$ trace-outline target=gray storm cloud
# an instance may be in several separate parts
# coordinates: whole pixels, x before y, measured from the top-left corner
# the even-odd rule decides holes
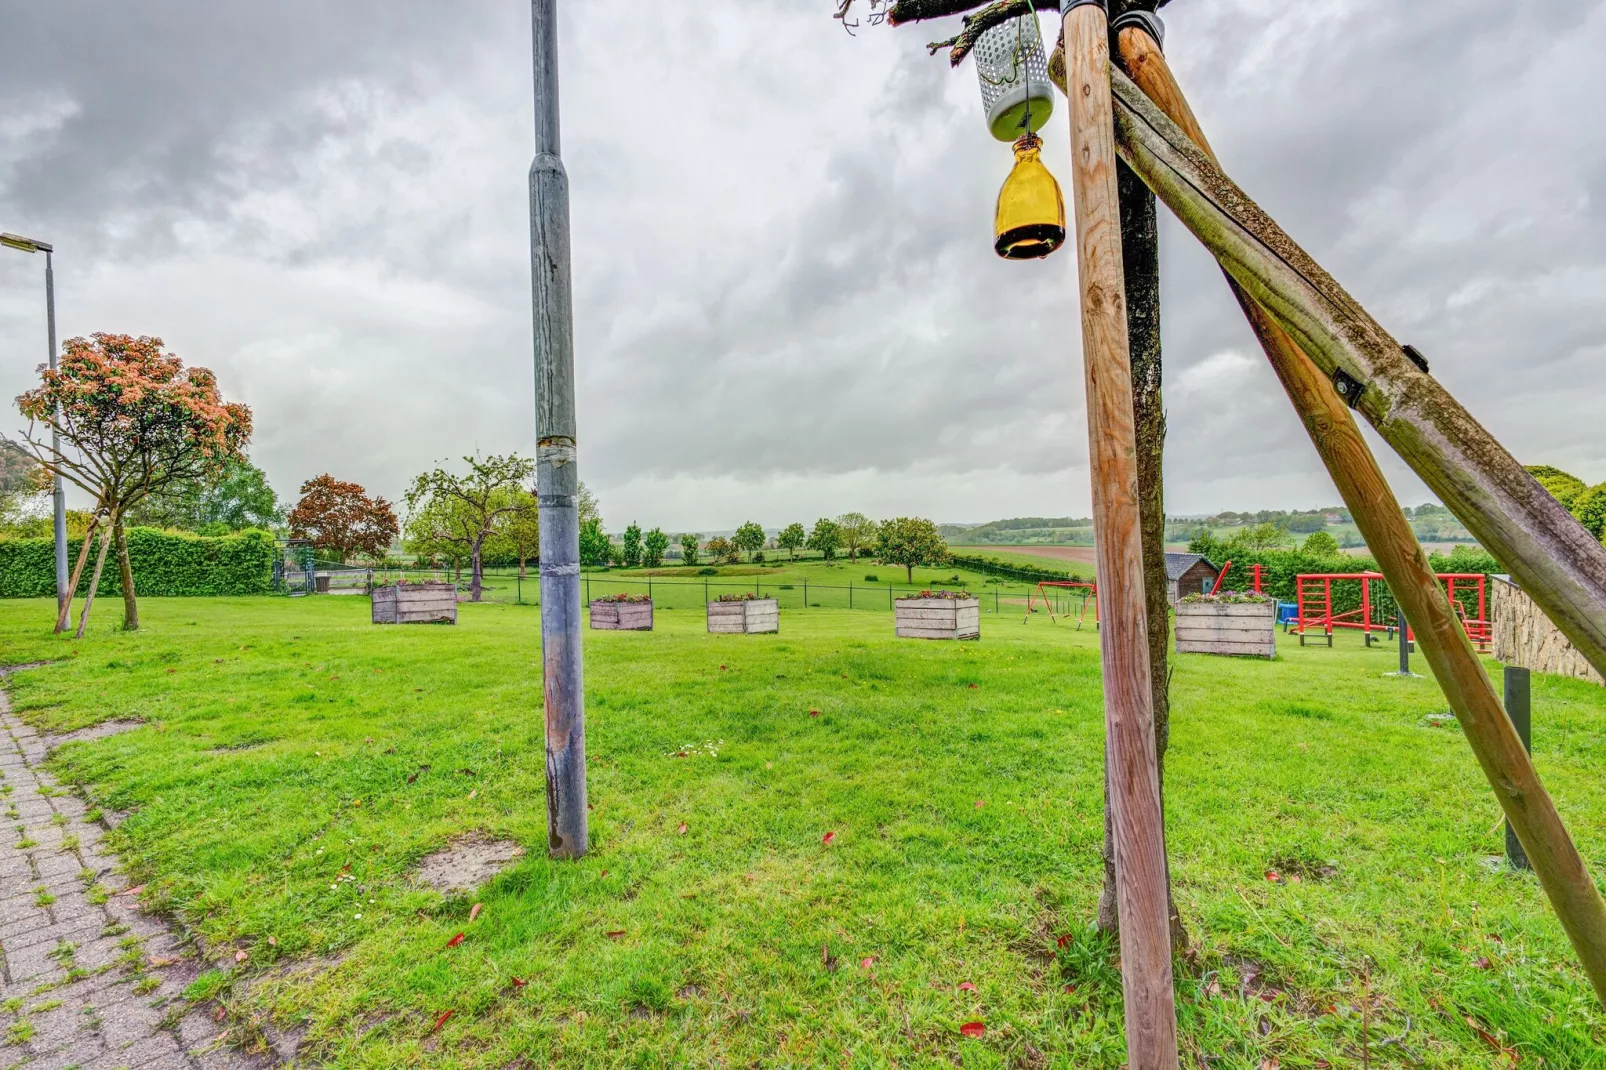
[[[943,27],[840,29],[828,1],[651,5],[569,0],[561,6],[564,150],[573,185],[581,467],[612,521],[715,530],[751,517],[771,525],[851,509],[963,519],[1086,512],[1088,497],[1073,256],[1004,264],[990,252],[992,202],[1010,158],[984,131],[972,74],[924,54]],[[530,151],[528,8],[516,2],[88,3],[10,4],[0,16],[0,227],[56,241],[63,335],[109,330],[160,334],[186,360],[209,365],[258,415],[254,454],[283,494],[325,469],[393,496],[423,466],[472,450],[532,449],[525,173]],[[1606,135],[1585,106],[1605,90],[1606,4],[1551,1],[1526,4],[1178,0],[1166,7],[1169,55],[1230,173],[1394,332],[1432,356],[1435,373],[1521,457],[1606,479],[1598,406],[1605,380]],[[1321,504],[1336,497],[1206,255],[1169,219],[1163,231],[1171,511]],[[18,394],[45,350],[36,261],[0,255],[0,393]],[[1045,159],[1063,178],[1066,138],[1054,123]],[[1390,463],[1406,500],[1426,499],[1420,484]]]

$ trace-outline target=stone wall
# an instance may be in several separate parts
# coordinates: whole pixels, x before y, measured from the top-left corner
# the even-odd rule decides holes
[[[1491,576],[1490,586],[1495,658],[1505,664],[1541,672],[1584,679],[1599,684],[1605,682],[1553,624],[1533,600],[1510,580]]]

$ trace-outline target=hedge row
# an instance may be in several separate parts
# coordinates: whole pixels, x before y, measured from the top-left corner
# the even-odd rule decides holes
[[[222,537],[204,537],[178,532],[133,527],[127,531],[129,555],[137,593],[150,596],[198,596],[266,594],[272,592],[275,545],[273,535],[254,529]],[[0,597],[47,597],[55,595],[55,564],[53,539],[0,539]],[[99,596],[121,596],[120,576],[114,548],[108,554],[99,589]],[[86,563],[77,592],[81,595],[87,593],[99,543]],[[69,539],[69,567],[76,563],[83,539]]]
[[[955,566],[972,571],[1030,582],[1071,580],[1077,578],[1067,571],[1044,568],[1028,564],[1005,563],[996,557],[988,558],[972,555],[950,554],[950,561]]]

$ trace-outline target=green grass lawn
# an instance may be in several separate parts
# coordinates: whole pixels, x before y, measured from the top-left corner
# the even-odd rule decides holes
[[[111,604],[80,644],[49,637],[47,602],[0,602],[0,661],[61,660],[9,678],[14,704],[31,723],[56,732],[119,716],[148,722],[133,732],[60,748],[54,768],[101,806],[134,812],[109,837],[147,901],[199,932],[218,965],[192,991],[227,1006],[246,1044],[264,1027],[303,1028],[319,1057],[341,1067],[564,1065],[913,1065],[1121,1067],[1120,990],[1113,946],[1089,932],[1100,882],[1102,721],[1096,632],[1035,618],[985,617],[980,643],[896,641],[888,613],[786,610],[780,636],[707,636],[700,611],[663,610],[656,632],[586,635],[592,854],[578,863],[546,860],[537,611],[510,605],[465,606],[458,627],[373,628],[364,598],[143,600],[144,632],[119,634]],[[1166,800],[1175,893],[1194,940],[1176,983],[1187,1067],[1255,1068],[1372,1066],[1504,1066],[1482,1029],[1538,1067],[1601,1067],[1606,1022],[1534,880],[1502,868],[1498,807],[1430,681],[1384,678],[1396,655],[1342,635],[1336,650],[1285,645],[1276,663],[1179,658]],[[1605,691],[1579,682],[1535,677],[1535,757],[1596,874],[1606,872]],[[456,835],[477,830],[518,840],[530,853],[476,895],[449,899],[409,883],[412,865]]]

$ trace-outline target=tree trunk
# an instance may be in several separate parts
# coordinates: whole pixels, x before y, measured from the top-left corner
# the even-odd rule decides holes
[[[1164,799],[1164,763],[1169,737],[1169,606],[1164,543],[1163,453],[1166,427],[1161,393],[1163,364],[1161,348],[1158,238],[1155,196],[1131,169],[1119,162],[1117,172],[1121,216],[1122,244],[1138,472],[1138,486],[1150,672],[1158,777]],[[1113,826],[1106,789],[1104,857],[1105,880],[1097,911],[1098,928],[1115,934],[1118,930]],[[1187,948],[1188,936],[1170,893],[1168,878],[1168,904],[1173,952]]]
[[[125,525],[120,516],[116,523],[114,532],[124,607],[124,622],[123,627],[125,631],[138,631],[139,623],[135,586],[129,557]]]
[[[912,585],[912,565],[906,565],[906,582],[910,585]]]
[[[66,598],[60,601],[57,621],[54,631],[58,635],[69,627],[72,600],[81,580],[83,571],[94,543],[99,526],[97,520],[92,519],[84,537],[79,556],[72,573]]]
[[[482,598],[482,563],[480,546],[476,544],[472,547],[470,556],[471,572],[471,602],[480,602]]]
[[[526,558],[521,556],[519,559],[519,578],[521,582],[526,578]]]
[[[110,525],[102,528],[100,546],[97,556],[96,563],[75,634],[75,638],[81,639],[84,634],[92,606],[102,574],[108,550],[113,539],[112,530],[118,521],[114,516]]]

